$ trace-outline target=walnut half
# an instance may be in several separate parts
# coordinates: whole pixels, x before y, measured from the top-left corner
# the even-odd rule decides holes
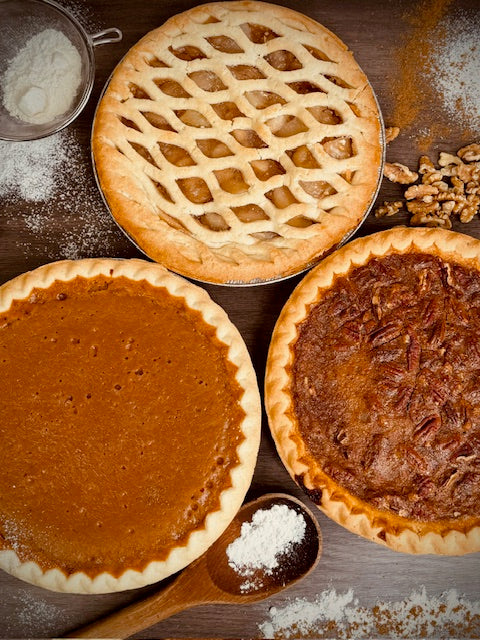
[[[404,202],[400,200],[398,201],[389,201],[391,202],[386,201],[381,205],[376,208],[374,213],[375,217],[379,218],[387,216],[387,217],[392,216],[399,212],[404,206]]]
[[[384,168],[384,174],[386,178],[395,183],[406,184],[411,184],[415,182],[418,178],[418,174],[415,172],[410,170],[407,166],[397,162],[393,163],[386,162]]]
[[[398,127],[386,127],[385,130],[385,140],[386,144],[388,144],[398,137],[400,130]]]

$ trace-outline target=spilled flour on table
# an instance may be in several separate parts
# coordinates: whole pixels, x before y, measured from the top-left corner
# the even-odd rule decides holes
[[[61,5],[65,9],[76,19],[89,34],[93,34],[105,28],[108,28],[115,25],[114,23],[105,25],[99,22],[94,10],[91,6],[89,6],[82,0],[75,2],[75,0],[57,0],[57,3]]]
[[[282,607],[271,607],[268,612],[268,619],[259,625],[259,630],[264,638],[292,639],[303,638],[338,638],[339,640],[377,638],[385,637],[403,639],[420,638],[431,638],[437,640],[449,638],[480,638],[480,602],[472,602],[455,590],[446,591],[439,596],[429,596],[423,586],[400,601],[377,601],[376,605],[370,608],[361,606],[352,589],[340,594],[333,588],[324,591],[311,600],[300,597],[289,601]]]
[[[27,592],[23,592],[19,599],[19,620],[26,631],[37,631],[41,629],[43,632],[57,628],[59,623],[64,619],[63,611],[58,607],[43,600],[36,598]]]
[[[25,590],[21,590],[13,598],[13,606],[11,606],[6,616],[2,621],[0,629],[2,633],[2,637],[8,637],[14,628],[16,635],[19,631],[25,636],[37,637],[39,633],[43,636],[55,634],[61,631],[68,622],[68,617],[65,611],[59,607],[50,603],[40,596],[36,596]]]
[[[23,142],[14,142],[0,141],[0,153],[3,160],[0,166],[0,196],[6,200],[15,201],[17,195],[28,202],[40,202],[45,201],[52,197],[61,186],[59,178],[69,165],[78,164],[75,159],[79,151],[79,146],[72,136],[63,131],[57,134],[38,140]]]
[[[79,143],[74,133],[66,129],[40,140],[24,142],[14,142],[0,141],[0,200],[18,206],[14,209],[15,217],[20,217],[26,232],[18,237],[17,246],[27,255],[47,250],[47,257],[51,259],[77,259],[83,257],[112,254],[115,239],[119,233],[103,203],[91,171],[89,154]],[[17,220],[9,219],[6,224],[18,224]]]
[[[442,24],[442,36],[432,53],[430,66],[427,71],[427,77],[434,87],[438,97],[447,115],[456,121],[460,121],[473,130],[478,130],[480,126],[480,12],[473,15],[456,11],[454,15],[448,17]]]

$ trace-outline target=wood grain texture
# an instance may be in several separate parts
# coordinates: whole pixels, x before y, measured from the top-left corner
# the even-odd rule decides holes
[[[177,578],[166,587],[151,595],[71,633],[66,637],[79,638],[127,638],[181,611],[206,604],[215,604],[245,606],[265,599],[291,586],[315,570],[322,553],[322,537],[318,522],[312,512],[299,500],[283,493],[269,493],[243,505],[230,525],[208,551],[181,572]],[[305,535],[297,553],[298,564],[285,565],[285,572],[277,574],[259,573],[259,588],[244,591],[245,578],[231,568],[226,549],[241,535],[243,523],[250,522],[254,512],[285,504],[302,516],[306,524]]]
[[[108,254],[115,257],[143,257],[111,220],[98,193],[90,164],[89,141],[94,110],[103,86],[116,63],[139,38],[174,14],[198,4],[189,0],[131,2],[127,0],[63,0],[66,5],[74,8],[90,32],[113,26],[120,28],[125,36],[121,43],[96,48],[97,73],[93,93],[85,110],[69,130],[78,142],[85,174],[75,192],[77,199],[84,194],[88,212],[80,217],[71,213],[60,193],[49,202],[37,204],[10,197],[0,202],[0,283],[51,260],[68,257],[73,243],[77,257],[94,257]],[[248,607],[228,606],[200,607],[180,613],[135,636],[144,638],[173,637],[258,637],[258,624],[265,620],[270,606],[280,606],[295,597],[313,598],[331,585],[340,593],[352,588],[361,605],[372,606],[376,600],[400,600],[422,584],[432,596],[454,588],[476,602],[480,600],[480,554],[461,558],[419,557],[398,554],[350,534],[318,512],[324,540],[323,558],[314,573],[286,593]],[[302,11],[327,26],[349,45],[375,90],[387,124],[391,124],[395,98],[391,91],[391,78],[399,74],[395,53],[410,28],[403,15],[415,7],[414,0],[393,1],[361,0],[279,0],[279,4]],[[134,592],[85,597],[47,592],[19,581],[2,572],[0,576],[0,638],[57,637],[155,591],[156,585]],[[259,287],[233,288],[205,285],[212,298],[223,306],[244,337],[254,363],[262,390],[265,363],[271,333],[278,314],[301,276]],[[278,458],[264,418],[261,450],[249,498],[271,490],[294,494],[315,509],[292,482]],[[420,153],[416,133],[431,123],[423,119],[401,134],[388,148],[387,159],[404,163],[415,169]],[[454,152],[465,143],[461,121],[450,121],[447,139],[435,139],[429,151],[433,160],[441,149]],[[395,225],[409,222],[403,217],[376,219],[371,213],[357,234],[364,235]],[[402,192],[397,186],[384,181],[377,201],[396,198]],[[476,11],[480,20],[479,0],[456,0],[454,10]],[[455,229],[480,238],[480,222],[476,219],[467,225],[455,224]],[[95,233],[95,225],[101,225],[102,234],[87,243],[81,243],[90,219]],[[36,229],[30,220],[41,208],[48,207],[47,223]]]

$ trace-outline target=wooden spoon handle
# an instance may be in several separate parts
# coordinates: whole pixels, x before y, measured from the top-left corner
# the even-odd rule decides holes
[[[66,638],[96,638],[100,639],[107,638],[124,639],[161,621],[183,610],[211,601],[209,594],[198,593],[187,572],[179,576],[171,585],[162,591],[124,608],[67,635]]]

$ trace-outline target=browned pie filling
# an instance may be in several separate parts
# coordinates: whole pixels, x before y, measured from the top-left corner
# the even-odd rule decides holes
[[[101,276],[89,279],[79,277],[67,283],[57,282],[46,290],[35,289],[28,300],[15,301],[8,312],[0,315],[0,436],[2,451],[0,470],[0,548],[14,549],[22,560],[35,560],[43,569],[58,567],[69,574],[81,569],[92,577],[105,570],[118,577],[127,568],[142,570],[151,560],[164,560],[173,546],[184,545],[193,529],[201,527],[208,513],[219,508],[219,494],[230,486],[230,471],[238,463],[236,449],[243,438],[240,426],[245,413],[240,406],[241,389],[235,379],[236,368],[227,360],[227,347],[216,339],[214,328],[205,323],[200,313],[187,308],[182,298],[175,298],[164,289],[122,277],[111,279]]]
[[[354,495],[380,509],[418,520],[431,521],[480,515],[480,272],[424,254],[395,254],[369,261],[366,265],[352,269],[347,276],[337,278],[332,286],[310,310],[308,318],[301,324],[295,351],[293,397],[301,434],[310,452],[328,476]]]

